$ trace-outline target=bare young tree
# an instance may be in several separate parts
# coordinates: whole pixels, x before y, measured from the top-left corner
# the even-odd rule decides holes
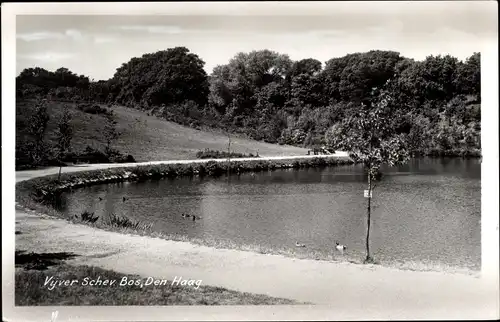
[[[111,146],[116,140],[120,135],[120,134],[117,130],[116,126],[117,122],[115,119],[114,113],[111,113],[106,115],[107,121],[104,128],[104,134],[106,142],[106,151],[108,155],[111,151],[112,151]]]
[[[65,104],[61,118],[58,125],[57,138],[57,158],[60,165],[58,179],[60,178],[62,168],[62,164],[61,159],[64,155],[64,153],[71,151],[71,141],[73,134],[73,128],[71,122],[72,116],[69,110],[69,106]]]
[[[228,133],[228,166],[227,170],[228,180],[229,180],[230,171],[231,159],[231,148],[230,150],[231,144],[231,138],[229,132]]]
[[[47,104],[46,99],[39,99],[36,104],[34,111],[31,115],[29,119],[28,126],[28,132],[31,139],[30,145],[31,145],[29,154],[32,164],[36,166],[41,164],[42,162],[46,160],[48,153],[48,146],[45,140],[45,134],[47,129],[47,125],[50,118],[47,109]]]
[[[362,104],[357,113],[349,118],[345,119],[341,124],[338,124],[330,131],[336,134],[328,137],[328,144],[333,147],[349,151],[351,156],[354,160],[363,164],[367,175],[368,189],[364,192],[367,199],[367,223],[366,246],[366,254],[365,263],[372,263],[373,259],[370,252],[370,244],[371,206],[372,192],[375,186],[373,183],[381,178],[380,168],[383,163],[392,166],[406,163],[409,159],[409,154],[404,137],[396,133],[395,128],[393,125],[398,113],[398,106],[394,106],[393,101],[387,91],[383,90],[379,92],[374,89],[373,98],[371,104],[367,105]]]

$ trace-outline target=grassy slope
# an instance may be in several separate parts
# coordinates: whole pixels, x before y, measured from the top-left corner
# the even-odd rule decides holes
[[[151,116],[143,112],[129,108],[114,106],[113,109],[117,115],[118,129],[123,134],[113,146],[123,153],[133,155],[136,161],[170,160],[181,159],[195,159],[197,151],[207,149],[227,151],[228,140],[227,136],[223,134],[198,130],[186,127]],[[99,115],[86,114],[76,109],[75,104],[69,104],[73,115],[74,133],[72,143],[74,151],[81,151],[88,145],[100,149],[104,149],[105,141],[101,131],[104,126],[105,118]],[[290,146],[282,146],[233,137],[231,141],[231,151],[247,154],[257,152],[262,156],[295,155],[305,155],[308,150]],[[61,115],[64,103],[56,102],[49,102],[48,110],[51,118],[49,122],[47,136],[50,141],[55,142],[55,133],[57,126],[57,122]],[[21,101],[16,104],[16,138],[19,139],[23,134],[23,129],[26,123],[27,113],[34,104],[29,101]]]

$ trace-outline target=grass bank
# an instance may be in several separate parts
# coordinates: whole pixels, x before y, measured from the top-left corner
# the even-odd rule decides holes
[[[20,205],[28,206],[34,204],[54,205],[58,196],[62,192],[76,188],[100,184],[129,181],[135,181],[156,180],[164,178],[189,177],[200,176],[219,177],[229,172],[236,175],[248,172],[254,172],[271,171],[279,169],[295,169],[317,167],[339,166],[354,163],[348,158],[325,158],[318,157],[290,160],[255,160],[233,161],[229,163],[225,160],[178,164],[157,164],[118,168],[113,168],[75,173],[63,173],[59,179],[57,175],[51,175],[20,182],[16,186],[16,200]]]
[[[99,306],[148,305],[146,306],[169,305],[289,305],[302,303],[291,300],[250,293],[234,291],[223,288],[203,285],[196,281],[190,285],[178,285],[166,280],[160,280],[134,275],[126,275],[113,271],[91,266],[74,266],[66,264],[61,264],[44,270],[17,268],[15,274],[15,306],[44,306],[48,305],[73,306],[80,306],[84,305]],[[49,290],[50,284],[44,285],[51,277],[58,280],[77,281],[69,286],[56,286]],[[95,282],[99,280],[102,282],[107,280],[114,281],[113,285],[91,285],[91,280]],[[130,281],[140,282],[132,285],[122,285]]]

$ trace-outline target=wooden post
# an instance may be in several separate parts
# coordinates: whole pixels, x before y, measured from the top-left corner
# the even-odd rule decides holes
[[[60,166],[58,176],[58,181],[60,181],[60,179],[62,167],[61,163],[60,164]],[[60,161],[58,161],[60,162],[62,162]]]
[[[228,181],[229,183],[230,173],[230,164],[231,160],[230,155],[230,146],[231,142],[230,135],[228,132],[228,166],[227,171]]]
[[[59,164],[58,180],[59,182],[60,180],[60,179],[62,168],[61,155],[61,151],[59,151],[57,155],[57,159],[60,165]]]

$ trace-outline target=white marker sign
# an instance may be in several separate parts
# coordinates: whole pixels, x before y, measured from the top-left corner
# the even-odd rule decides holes
[[[372,192],[374,191],[364,190],[364,197],[367,198],[372,198]]]

